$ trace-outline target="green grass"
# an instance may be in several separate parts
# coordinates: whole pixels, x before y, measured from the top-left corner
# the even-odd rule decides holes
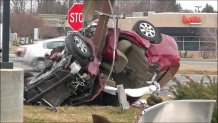
[[[57,112],[52,112],[46,109],[49,107],[39,106],[24,106],[24,122],[32,123],[39,122],[37,123],[48,122],[92,122],[92,116],[93,114],[102,116],[108,119],[109,121],[117,123],[118,122],[126,122],[131,123],[135,121],[137,116],[141,115],[141,113],[143,109],[132,107],[131,106],[129,110],[124,110],[124,111],[119,107],[106,106],[86,105],[83,105],[79,106],[67,106],[57,107]],[[168,100],[172,100],[171,98],[167,97],[161,97],[164,101]],[[141,98],[146,99],[150,96],[147,95]]]
[[[114,122],[131,122],[131,123],[135,121],[135,116],[140,114],[142,110],[140,109],[131,107],[129,110],[122,111],[119,107],[103,106],[89,106],[85,105],[83,106],[68,106],[58,107],[57,110],[59,111],[55,112],[52,112],[46,109],[46,107],[40,106],[24,106],[24,122],[50,122],[92,122],[92,115],[94,114],[102,116],[107,118],[109,121]]]

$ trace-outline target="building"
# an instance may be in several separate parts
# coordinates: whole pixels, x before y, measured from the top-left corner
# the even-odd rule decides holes
[[[38,14],[38,16],[44,20],[47,24],[47,26],[54,29],[59,36],[60,36],[67,35],[65,34],[69,31],[73,31],[72,30],[67,22],[67,15],[51,14]]]
[[[139,20],[146,20],[150,22],[154,25],[159,29],[161,33],[167,34],[174,37],[179,47],[180,52],[181,51],[216,51],[217,47],[217,13],[179,13],[167,12],[162,13],[148,12],[148,16],[138,17],[126,17],[126,19],[120,19],[118,23],[118,27],[125,30],[131,30],[134,24]],[[109,25],[113,24],[112,23],[110,19]]]
[[[150,22],[154,25],[159,29],[161,33],[167,34],[174,37],[179,47],[179,50],[183,52],[188,51],[197,52],[199,53],[209,51],[213,52],[215,56],[216,55],[217,49],[217,13],[182,13],[166,12],[162,13],[148,12],[147,16],[135,17],[127,17],[124,19],[120,19],[118,22],[118,27],[124,30],[131,30],[134,24],[139,20],[146,20]],[[67,22],[67,15],[38,15],[43,18],[45,19],[43,20],[47,20],[51,27],[56,27],[60,32],[64,30],[66,31],[70,31],[71,29]],[[112,19],[110,19],[108,24],[109,28],[112,24]]]

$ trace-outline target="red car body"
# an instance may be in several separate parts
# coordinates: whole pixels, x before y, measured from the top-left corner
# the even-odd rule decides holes
[[[162,38],[162,41],[158,44],[152,44],[147,40],[138,35],[136,32],[132,31],[124,31],[117,29],[116,30],[116,41],[118,42],[119,37],[125,37],[132,42],[145,49],[144,55],[148,60],[148,64],[154,63],[158,63],[160,66],[159,72],[165,71],[168,70],[168,71],[165,76],[159,81],[164,81],[165,84],[169,81],[172,76],[174,76],[178,69],[180,64],[179,62],[180,60],[179,52],[178,51],[178,47],[173,37],[163,34],[161,34]],[[107,35],[105,45],[102,54],[102,58],[105,59],[109,59],[111,60],[113,56],[114,38],[114,29],[110,28]],[[99,74],[98,82],[97,80],[96,83],[97,84],[99,88],[93,94],[91,99],[86,101],[90,101],[92,100],[101,93],[102,90],[104,89],[101,80],[102,82],[99,71],[98,61],[96,57],[95,56],[95,60],[89,64],[88,69],[88,71],[94,75],[95,75]],[[88,43],[92,46],[94,51],[94,45],[91,40],[88,40]],[[118,58],[117,54],[115,58]],[[165,86],[164,85],[160,85],[163,86]]]
[[[151,63],[156,63],[160,64],[160,71],[163,71],[177,64],[179,64],[180,58],[178,50],[178,47],[174,39],[170,36],[164,34],[160,35],[162,36],[162,40],[160,43],[156,44],[152,44],[147,40],[138,35],[136,32],[132,31],[122,31],[118,29],[116,29],[117,34],[116,35],[117,43],[120,36],[125,37],[132,42],[145,49],[145,57],[147,57],[150,64]],[[114,40],[113,42],[114,36],[114,32],[113,34],[114,29],[109,29],[108,32],[104,49],[102,55],[102,57],[108,59],[112,59],[113,54]]]

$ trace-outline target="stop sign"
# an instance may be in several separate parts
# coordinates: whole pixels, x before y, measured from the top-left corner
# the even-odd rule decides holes
[[[83,4],[81,3],[76,3],[69,9],[68,14],[68,23],[74,31],[80,31],[78,30],[82,29],[82,18]]]

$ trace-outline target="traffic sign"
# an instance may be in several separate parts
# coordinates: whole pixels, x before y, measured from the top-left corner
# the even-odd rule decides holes
[[[69,9],[68,14],[68,23],[74,31],[80,31],[82,28],[82,18],[83,4],[81,3],[76,3]]]

